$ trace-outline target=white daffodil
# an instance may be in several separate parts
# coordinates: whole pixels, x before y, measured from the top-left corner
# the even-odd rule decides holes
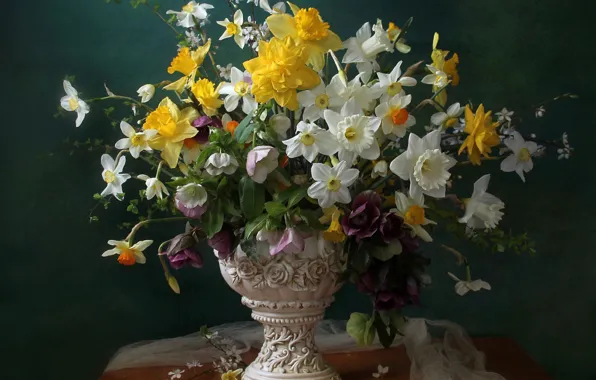
[[[121,121],[120,126],[121,131],[126,137],[117,141],[115,145],[116,149],[129,149],[131,156],[135,159],[139,157],[141,152],[144,151],[151,152],[152,150],[149,145],[149,141],[159,132],[155,129],[144,130],[141,132],[136,132],[132,126],[125,121]]]
[[[307,193],[309,197],[318,200],[320,207],[325,208],[330,207],[337,202],[347,204],[352,200],[348,188],[355,182],[359,175],[359,170],[350,167],[345,161],[341,161],[334,167],[330,167],[324,164],[317,163],[313,164],[311,171],[312,178],[316,181],[308,188]]]
[[[425,217],[425,212],[424,197],[418,188],[414,193],[410,193],[410,197],[401,192],[395,192],[395,200],[397,209],[393,210],[405,221],[403,222],[412,229],[413,234],[420,237],[423,241],[430,242],[433,240],[429,233],[422,227],[429,224],[437,224],[433,221],[429,220]]]
[[[207,160],[205,164],[205,169],[210,175],[217,176],[221,175],[223,173],[230,175],[234,173],[237,169],[239,165],[235,157],[230,155],[226,153],[215,153],[210,156]]]
[[[146,199],[149,200],[156,196],[160,199],[163,199],[164,195],[169,196],[169,192],[163,183],[159,179],[155,177],[151,178],[146,175],[142,174],[137,176],[137,178],[145,181],[146,189]]]
[[[329,106],[330,97],[326,92],[326,86],[322,80],[321,83],[312,89],[299,92],[297,96],[298,101],[303,108],[304,106],[303,120],[310,122],[313,122],[323,117],[323,113]]]
[[[122,184],[132,177],[128,174],[121,173],[124,167],[126,160],[126,156],[121,156],[117,163],[109,154],[103,154],[101,157],[101,163],[103,168],[102,177],[107,184],[106,188],[102,191],[101,196],[104,197],[109,194],[115,195],[116,199],[121,200],[121,194],[123,193]]]
[[[200,22],[207,19],[208,15],[207,10],[215,8],[212,5],[203,3],[201,4],[195,1],[191,1],[185,5],[180,12],[169,10],[165,14],[172,14],[176,15],[178,22],[177,24],[185,28],[191,28],[196,26],[195,18]]]
[[[505,107],[500,111],[495,113],[495,117],[496,115],[498,117],[498,121],[503,122],[511,122],[512,120],[512,116],[514,115],[514,111],[510,111],[506,108]]]
[[[339,160],[347,162],[350,166],[358,156],[362,157],[369,160],[373,160],[378,158],[380,154],[380,149],[375,134],[381,123],[381,119],[376,117],[370,117],[362,115],[362,111],[353,98],[345,104],[340,113],[330,110],[324,110],[324,117],[331,133],[337,140],[339,144]]]
[[[359,71],[364,75],[364,81],[368,83],[373,71],[379,71],[379,66],[376,60],[376,56],[383,51],[394,52],[394,45],[390,39],[387,32],[383,28],[380,19],[372,28],[374,35],[371,34],[371,25],[367,22],[356,32],[356,36],[350,38],[343,43],[347,50],[342,60],[343,63],[356,63]]]
[[[362,75],[359,74],[349,82],[344,82],[339,74],[335,74],[332,78],[328,86],[326,87],[325,92],[328,97],[328,108],[337,112],[351,99],[354,99],[357,105],[362,109],[366,109],[368,110],[374,107],[375,101],[380,95],[369,87],[362,84]]]
[[[464,112],[465,108],[461,107],[460,102],[452,104],[445,112],[440,112],[436,113],[431,116],[431,122],[433,125],[440,126],[444,128],[457,128],[459,123],[459,118]]]
[[[144,103],[150,101],[153,97],[155,93],[155,86],[151,84],[146,84],[142,86],[137,90],[137,92],[139,97],[141,97],[141,102]]]
[[[442,88],[448,84],[449,79],[447,74],[431,65],[427,65],[427,69],[432,73],[427,75],[421,80],[422,83],[432,85],[438,89]]]
[[[501,163],[501,170],[505,172],[510,172],[515,171],[525,183],[524,172],[530,172],[533,168],[532,155],[538,150],[538,146],[535,142],[529,141],[525,141],[519,132],[512,132],[511,138],[504,140],[505,145],[512,151],[512,154],[506,158]]]
[[[386,102],[391,98],[403,92],[403,86],[415,86],[417,83],[416,79],[409,77],[402,77],[401,64],[402,66],[403,61],[399,61],[389,74],[377,73],[379,81],[372,86],[373,91],[375,91],[381,94],[380,102]]]
[[[287,132],[291,126],[291,120],[284,114],[274,114],[269,120],[271,127],[279,137],[281,139],[285,139],[287,136]]]
[[[329,156],[335,154],[339,148],[338,143],[330,132],[319,127],[315,124],[302,121],[297,124],[297,135],[282,142],[287,146],[286,153],[289,158],[295,158],[303,155],[308,161],[312,163],[319,153]]]
[[[225,29],[224,33],[220,36],[219,40],[223,40],[232,37],[238,46],[243,49],[246,41],[243,37],[242,25],[244,21],[243,20],[243,13],[239,8],[234,14],[232,22],[227,18],[224,19],[224,21],[218,21],[216,23],[226,28]]]
[[[376,162],[371,173],[371,178],[384,177],[386,177],[388,173],[388,165],[386,161],[382,160],[377,162]]]
[[[85,102],[78,97],[78,92],[71,84],[68,80],[64,80],[63,85],[66,96],[62,97],[60,102],[63,109],[70,112],[76,112],[77,116],[75,124],[77,128],[81,125],[86,115],[90,111],[89,107],[86,102]]]
[[[459,219],[459,223],[466,223],[468,228],[473,229],[490,229],[495,228],[504,215],[501,210],[506,206],[499,198],[487,192],[488,185],[490,180],[490,175],[486,174],[475,182],[472,197],[464,200],[466,209],[463,217]]]
[[[243,100],[242,111],[247,115],[257,109],[257,103],[251,93],[251,89],[252,81],[248,72],[243,72],[232,66],[231,73],[231,83],[224,83],[220,88],[219,93],[222,94],[227,95],[224,99],[224,106],[227,112],[232,112],[237,108],[241,99]]]
[[[205,189],[202,185],[194,183],[189,183],[177,189],[176,196],[177,201],[187,208],[194,208],[198,206],[203,206],[207,201],[208,195]]]
[[[403,96],[399,93],[386,101],[379,104],[375,109],[376,116],[382,119],[382,130],[385,135],[389,135],[391,134],[401,138],[405,136],[408,128],[415,125],[416,121],[415,117],[409,113],[406,108],[411,102],[411,95]]]
[[[448,274],[452,279],[456,281],[455,291],[458,295],[462,296],[466,294],[470,291],[478,291],[482,289],[491,290],[491,286],[486,282],[480,279],[475,280],[471,281],[465,281],[460,279],[452,273],[448,272]]]
[[[419,187],[423,193],[436,198],[441,198],[445,197],[445,187],[451,175],[448,170],[456,164],[456,160],[441,151],[440,147],[441,135],[441,130],[436,130],[429,133],[421,139],[421,138],[410,132],[408,143],[408,147],[406,151],[392,161],[390,165],[390,170],[404,180],[410,181],[410,194],[416,193]]]
[[[273,7],[270,6],[268,0],[257,0],[254,2],[259,2],[258,6],[260,7],[267,12],[271,14],[282,14],[286,13],[286,4],[283,2],[279,2],[273,5]]]
[[[137,263],[142,264],[146,263],[146,258],[143,251],[150,246],[154,242],[151,240],[146,240],[140,241],[131,246],[130,246],[128,241],[123,241],[109,240],[108,244],[115,247],[115,248],[105,251],[102,255],[102,257],[106,257],[115,255],[119,255],[118,260],[120,264],[129,266]]]

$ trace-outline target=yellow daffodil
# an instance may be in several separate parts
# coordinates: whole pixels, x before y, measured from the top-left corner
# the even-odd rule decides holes
[[[171,90],[180,93],[185,89],[189,81],[194,81],[197,71],[202,64],[209,51],[211,44],[210,38],[207,43],[193,51],[186,47],[181,49],[171,63],[167,70],[169,74],[173,74],[177,71],[185,76],[164,87],[165,90]]]
[[[445,50],[437,49],[439,38],[439,34],[435,33],[433,40],[433,50],[431,54],[432,66],[448,75],[451,81],[451,86],[456,86],[459,84],[460,78],[457,68],[459,61],[459,57],[457,53],[453,53],[452,58],[446,59],[450,52]],[[444,107],[447,101],[447,94],[445,89],[435,100]],[[433,91],[437,92],[440,88],[434,85]]]
[[[500,123],[492,121],[491,111],[485,112],[483,104],[481,104],[474,114],[468,105],[466,106],[465,113],[465,127],[464,132],[468,135],[460,148],[458,154],[460,154],[465,150],[467,150],[471,163],[475,165],[480,165],[481,161],[480,155],[489,157],[492,147],[499,145],[500,139],[496,131],[496,126]]]
[[[193,84],[191,91],[201,105],[202,105],[203,111],[207,116],[212,116],[216,114],[218,108],[222,106],[223,101],[219,99],[219,88],[221,84],[216,89],[214,83],[207,79],[201,79]]]
[[[221,380],[238,380],[240,379],[239,375],[241,375],[243,371],[242,369],[237,369],[233,371],[231,370],[226,372],[221,375]]]
[[[150,246],[154,242],[151,240],[146,240],[140,241],[131,246],[127,240],[123,241],[109,240],[108,244],[115,247],[115,248],[105,251],[102,255],[104,257],[118,255],[118,262],[123,265],[128,266],[134,265],[136,263],[143,264],[147,261],[143,251]]]
[[[343,231],[340,221],[339,221],[343,213],[342,211],[335,206],[323,209],[324,215],[318,220],[324,224],[330,224],[327,230],[323,231],[323,238],[328,241],[335,243],[340,243],[344,241],[346,237]]]
[[[318,10],[314,8],[302,9],[291,3],[288,3],[295,17],[285,14],[273,14],[267,18],[267,24],[273,35],[279,39],[283,39],[288,36],[292,37],[298,45],[304,45],[306,49],[306,53],[308,57],[308,63],[317,71],[321,70],[325,64],[325,53],[330,50],[335,51],[343,48],[342,41],[336,34],[329,30],[329,24],[323,21]]]
[[[305,47],[299,45],[288,35],[282,40],[274,37],[269,42],[259,41],[259,57],[244,62],[244,66],[251,75],[253,83],[251,92],[259,103],[263,103],[273,99],[281,106],[295,111],[299,105],[297,98],[297,90],[311,89],[320,83],[320,78],[317,73],[306,65],[308,57]]]
[[[185,139],[193,137],[197,134],[197,129],[191,126],[191,122],[199,116],[198,112],[192,107],[187,107],[181,110],[169,98],[165,98],[160,102],[159,107],[148,116],[143,126],[143,130],[150,130],[154,129],[159,132],[148,142],[152,149],[161,150],[161,157],[166,161],[170,168],[174,168],[177,166],[180,153]]]

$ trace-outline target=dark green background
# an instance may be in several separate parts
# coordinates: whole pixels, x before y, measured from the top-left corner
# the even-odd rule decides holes
[[[134,95],[140,84],[168,79],[165,70],[176,50],[172,32],[147,10],[106,4],[99,0],[3,1],[2,58],[2,262],[0,266],[0,342],[3,379],[96,379],[117,347],[140,340],[172,337],[196,331],[202,325],[249,319],[249,311],[240,306],[239,297],[225,286],[207,250],[208,266],[205,270],[185,270],[179,273],[182,295],[176,297],[166,285],[157,260],[151,257],[147,265],[124,268],[113,260],[100,258],[108,239],[125,236],[115,226],[122,216],[119,206],[101,215],[101,224],[87,224],[88,210],[94,205],[90,195],[103,189],[98,153],[78,152],[71,156],[62,143],[63,138],[82,139],[98,136],[118,137],[96,106],[78,131],[74,127],[74,114],[68,120],[51,118],[62,95],[61,81],[66,74],[77,76],[75,87],[88,96],[102,94],[105,80],[115,92]],[[578,101],[564,101],[550,108],[543,123],[528,118],[524,131],[537,133],[543,138],[554,138],[567,131],[577,154],[569,161],[557,161],[555,155],[537,161],[524,186],[515,174],[499,173],[497,164],[463,172],[464,178],[475,179],[489,169],[495,172],[490,190],[508,204],[505,224],[520,230],[526,229],[537,241],[539,257],[484,253],[467,246],[459,246],[471,258],[474,274],[490,282],[494,290],[459,298],[445,272],[459,270],[446,252],[429,248],[434,284],[424,295],[424,306],[413,313],[460,322],[472,335],[502,335],[514,337],[556,380],[596,379],[596,287],[594,179],[594,86],[593,1],[528,0],[296,1],[298,6],[315,5],[343,39],[350,37],[363,22],[379,18],[401,22],[411,15],[416,20],[408,36],[416,54],[405,58],[408,63],[429,53],[433,31],[441,31],[441,47],[460,52],[462,83],[451,99],[482,101],[490,108],[527,106],[569,90],[582,96]],[[368,310],[367,300],[347,287],[327,316],[346,320],[351,310]],[[229,40],[218,55],[223,64],[235,58],[237,50]],[[215,21],[229,14],[224,1],[213,0]],[[156,240],[169,237],[176,229],[152,230]],[[164,6],[181,7],[183,1],[164,2]],[[222,32],[213,25],[214,37]]]

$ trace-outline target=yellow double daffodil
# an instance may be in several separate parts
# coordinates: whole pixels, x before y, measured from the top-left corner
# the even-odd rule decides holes
[[[483,104],[480,105],[474,114],[470,107],[466,105],[465,116],[465,127],[464,132],[468,134],[460,148],[458,154],[460,154],[465,150],[467,150],[470,162],[475,165],[480,165],[481,161],[481,155],[488,157],[493,147],[499,145],[500,141],[499,136],[495,130],[499,123],[492,121],[491,111],[485,112]]]
[[[184,75],[184,76],[178,80],[164,87],[165,90],[171,90],[180,93],[184,90],[189,82],[194,82],[194,79],[199,68],[202,64],[209,51],[211,44],[210,38],[204,45],[193,51],[186,47],[181,49],[171,63],[167,70],[169,74],[174,74],[176,71]]]
[[[452,58],[446,59],[450,52],[445,50],[437,49],[439,38],[439,34],[435,32],[433,40],[433,50],[431,54],[432,66],[445,73],[449,76],[452,86],[456,86],[459,84],[460,78],[457,68],[459,61],[459,57],[457,53],[453,53]],[[444,107],[447,100],[447,93],[444,89],[435,100]],[[433,91],[437,92],[440,88],[433,87]]]

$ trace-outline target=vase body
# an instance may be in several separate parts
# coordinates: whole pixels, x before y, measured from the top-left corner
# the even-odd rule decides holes
[[[248,367],[243,376],[243,380],[292,380],[296,379],[327,380],[339,380],[338,376],[334,369],[327,365],[318,351],[314,337],[316,325],[324,316],[325,309],[332,303],[334,294],[341,285],[338,280],[345,267],[346,258],[340,247],[323,240],[318,233],[306,240],[304,252],[293,254],[282,253],[274,256],[269,255],[267,242],[256,242],[248,256],[239,246],[233,256],[225,260],[220,260],[220,268],[225,281],[242,296],[242,303],[252,309],[252,318],[264,325],[264,343],[258,356]]]

